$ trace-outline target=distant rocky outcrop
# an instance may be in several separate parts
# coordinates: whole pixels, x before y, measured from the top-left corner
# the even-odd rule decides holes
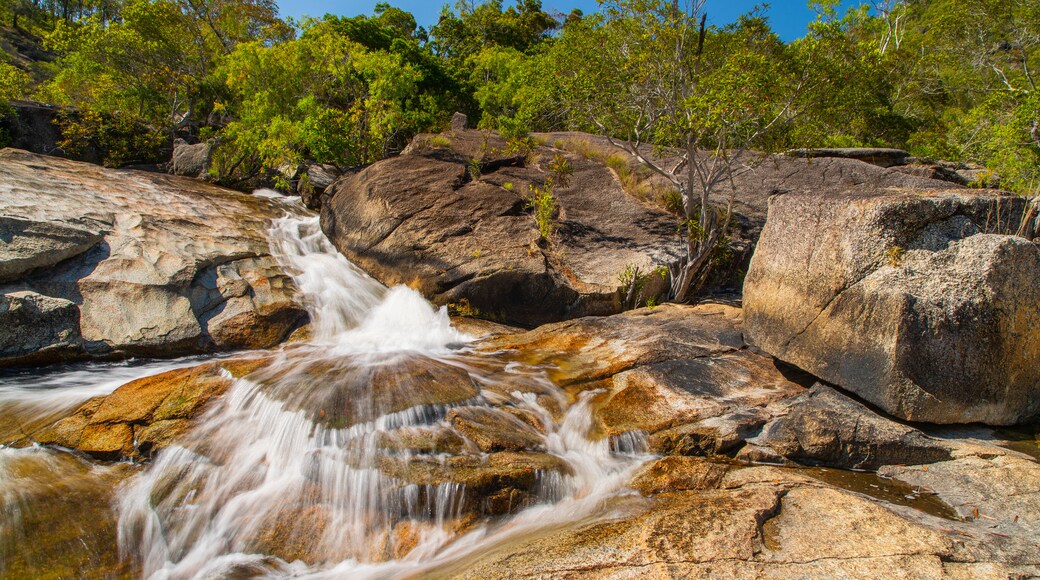
[[[343,254],[385,284],[408,284],[437,304],[451,304],[486,317],[529,326],[584,315],[615,313],[623,309],[627,293],[623,281],[626,271],[647,276],[639,294],[628,301],[633,304],[662,292],[665,279],[653,272],[679,260],[675,218],[627,194],[607,165],[572,153],[539,146],[527,155],[507,152],[507,144],[499,136],[466,130],[440,135],[420,135],[400,156],[383,160],[341,179],[331,187],[321,213],[323,229]],[[565,184],[558,184],[555,191],[559,206],[553,218],[557,231],[549,243],[543,242],[526,201],[530,186],[541,187],[549,174],[548,167],[555,155],[563,155],[574,170]]]
[[[297,299],[294,284],[270,254],[266,234],[270,219],[283,215],[277,203],[181,178],[141,172],[114,170],[13,149],[0,150],[0,214],[0,327],[0,366],[90,357],[165,356],[236,348],[267,347],[278,343],[306,319],[306,312]]]
[[[943,191],[861,190],[836,195],[786,194],[772,198],[766,224],[744,285],[744,308],[750,337],[766,352],[860,396],[899,418],[934,423],[985,423],[1004,426],[1028,420],[1040,414],[1040,368],[1035,364],[1040,347],[1040,250],[1031,241],[1033,224],[1025,219],[1027,200],[997,193],[980,194],[964,190]]]

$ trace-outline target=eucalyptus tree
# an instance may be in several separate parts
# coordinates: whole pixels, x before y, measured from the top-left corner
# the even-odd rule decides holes
[[[766,136],[795,117],[811,66],[797,66],[797,60],[757,13],[748,15],[726,28],[707,26],[703,0],[689,0],[685,5],[669,0],[613,0],[604,4],[602,15],[587,17],[569,26],[553,48],[559,68],[551,73],[559,79],[562,101],[578,128],[584,125],[598,131],[652,171],[668,180],[680,192],[682,220],[680,231],[686,258],[671,268],[671,299],[683,303],[705,284],[720,246],[725,242],[731,216],[732,199],[717,200],[721,188],[752,166],[749,148],[767,141]],[[673,155],[661,155],[663,148],[678,152]]]

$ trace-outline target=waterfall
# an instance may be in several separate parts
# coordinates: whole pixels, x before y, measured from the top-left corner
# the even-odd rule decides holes
[[[310,339],[266,353],[267,366],[234,381],[224,397],[203,413],[195,427],[115,491],[119,551],[143,576],[153,578],[203,578],[242,575],[273,577],[381,578],[409,575],[455,563],[491,547],[552,526],[605,514],[607,500],[621,493],[632,474],[647,458],[640,435],[632,434],[621,447],[607,439],[593,439],[592,392],[572,397],[553,384],[544,372],[500,353],[482,353],[470,347],[474,339],[453,328],[448,314],[405,286],[385,288],[343,257],[322,234],[317,217],[294,204],[290,215],[274,221],[270,231],[271,251],[292,276],[311,314]],[[527,495],[506,498],[505,508],[485,512],[482,493],[452,478],[452,469],[483,469],[504,454],[484,449],[457,429],[448,418],[466,409],[485,413],[534,433],[537,441],[516,456],[551,459],[536,470]],[[50,378],[34,396],[41,401],[66,400],[62,389],[50,389],[74,378],[80,393],[105,394],[130,377],[149,373],[151,366],[122,369],[110,364],[113,373],[96,382],[96,372]],[[197,359],[161,362],[161,369],[195,363]]]

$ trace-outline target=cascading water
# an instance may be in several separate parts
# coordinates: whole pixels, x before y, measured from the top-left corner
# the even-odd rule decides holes
[[[624,445],[589,438],[593,422],[589,392],[574,399],[549,381],[544,371],[500,355],[476,352],[466,346],[472,339],[453,328],[445,309],[438,310],[406,287],[384,288],[340,255],[320,232],[317,217],[295,207],[292,215],[273,223],[271,248],[294,278],[311,310],[311,339],[268,354],[266,367],[234,382],[222,400],[209,409],[190,432],[117,490],[119,551],[145,578],[201,578],[233,575],[332,578],[394,577],[433,569],[547,527],[604,515],[606,500],[619,494],[635,469],[647,459],[638,436],[629,437]],[[463,410],[503,422],[535,438],[517,453],[500,453],[462,435],[448,418]],[[486,482],[516,476],[523,481],[505,490],[487,489]],[[507,471],[481,480],[461,476],[501,467]],[[508,461],[530,462],[524,469],[512,469]],[[481,490],[466,484],[480,480]]]

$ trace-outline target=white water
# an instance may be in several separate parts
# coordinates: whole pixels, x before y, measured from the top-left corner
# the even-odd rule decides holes
[[[154,578],[216,578],[242,573],[269,577],[380,578],[408,575],[440,567],[546,528],[608,514],[605,507],[646,459],[639,436],[629,438],[629,449],[612,449],[610,441],[589,439],[593,420],[587,393],[574,402],[547,379],[544,371],[465,348],[472,339],[453,328],[445,309],[436,309],[408,287],[384,288],[338,254],[319,230],[317,216],[303,215],[277,220],[272,228],[272,248],[303,293],[312,317],[312,341],[279,351],[268,367],[236,381],[221,402],[210,409],[191,433],[158,455],[150,466],[117,492],[120,553],[136,562],[144,576]],[[530,413],[544,425],[541,451],[562,459],[566,469],[541,471],[528,506],[512,516],[485,519],[454,532],[467,504],[480,499],[458,482],[410,484],[385,474],[384,465],[444,465],[451,454],[389,449],[384,443],[431,430],[451,430],[444,415],[458,406],[511,407]],[[129,371],[93,384],[85,374],[73,398],[108,392],[131,377]],[[472,443],[459,453],[487,461]],[[396,536],[400,530],[413,530],[405,541]],[[66,397],[57,390],[45,397]],[[72,374],[47,384],[74,379]]]

